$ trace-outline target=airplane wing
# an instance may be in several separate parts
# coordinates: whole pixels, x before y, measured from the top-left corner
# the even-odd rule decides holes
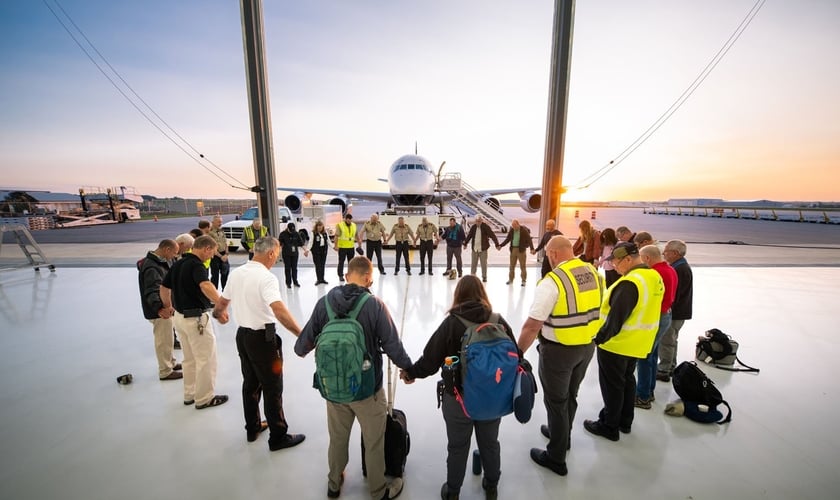
[[[377,201],[385,203],[392,201],[392,195],[387,192],[357,191],[344,191],[321,189],[304,188],[282,187],[278,187],[277,191],[288,191],[294,193],[303,193],[307,195],[315,194],[322,195],[340,197],[352,200],[358,199],[362,200]]]

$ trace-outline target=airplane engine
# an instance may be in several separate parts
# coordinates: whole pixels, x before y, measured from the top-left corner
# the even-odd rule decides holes
[[[541,195],[537,193],[531,192],[526,192],[521,196],[520,205],[522,209],[529,213],[534,213],[540,210],[541,206]]]
[[[301,209],[307,199],[306,195],[301,192],[296,192],[285,197],[284,201],[285,205],[292,213],[297,214],[301,213]]]
[[[485,204],[489,205],[492,209],[502,214],[503,210],[501,209],[501,205],[498,199],[494,197],[490,196],[485,196],[482,200]]]
[[[351,205],[348,199],[344,197],[340,196],[333,197],[328,202],[329,205],[337,205],[341,207],[342,213],[346,213],[347,209]]]

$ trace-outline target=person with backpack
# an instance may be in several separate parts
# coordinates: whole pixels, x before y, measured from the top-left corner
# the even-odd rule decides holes
[[[302,358],[316,348],[316,383],[326,400],[327,420],[329,437],[328,460],[329,467],[327,497],[338,498],[345,478],[344,471],[349,459],[349,440],[354,419],[358,420],[364,442],[367,477],[371,498],[376,500],[396,498],[403,490],[403,478],[394,478],[390,484],[385,483],[385,431],[387,411],[383,379],[382,351],[400,368],[409,369],[411,361],[400,340],[399,333],[385,304],[371,294],[373,263],[365,256],[356,256],[349,260],[345,285],[335,287],[317,302],[294,347],[295,353]]]
[[[537,464],[563,476],[567,475],[566,454],[570,445],[570,435],[577,408],[577,393],[595,351],[592,341],[601,325],[600,308],[604,293],[604,282],[594,266],[574,256],[572,243],[564,236],[555,236],[547,243],[545,258],[551,262],[552,270],[537,285],[534,300],[519,336],[518,345],[523,352],[527,351],[535,340],[539,339],[539,371],[548,424],[541,426],[540,431],[549,441],[545,449],[535,448],[530,449],[530,457]]]
[[[660,309],[664,294],[664,285],[660,274],[643,263],[635,244],[627,242],[618,242],[609,258],[622,277],[608,289],[602,302],[600,314],[603,323],[596,336],[599,382],[604,405],[597,420],[584,420],[584,428],[591,433],[616,442],[620,437],[619,432],[629,433],[633,422],[636,385],[635,374],[637,360],[647,357],[652,350],[660,318]]]
[[[511,327],[500,315],[494,313],[483,285],[476,275],[467,275],[460,280],[454,291],[453,303],[447,315],[432,335],[425,347],[421,358],[401,374],[401,378],[409,384],[416,378],[424,378],[435,374],[442,367],[443,396],[439,396],[448,439],[447,478],[441,488],[441,499],[457,499],[463,482],[470,450],[472,434],[474,429],[484,472],[482,486],[488,498],[497,498],[497,487],[500,476],[500,447],[498,435],[501,416],[485,420],[475,419],[468,415],[466,406],[470,391],[462,379],[466,360],[463,342],[471,324],[486,327],[486,323],[495,323],[510,340],[507,349],[512,351],[513,356],[503,353],[504,357],[511,357],[517,365],[520,355],[516,347]],[[492,387],[484,387],[490,392],[505,393]],[[505,394],[508,403],[512,403],[512,394]],[[469,370],[481,370],[479,366],[471,366]]]

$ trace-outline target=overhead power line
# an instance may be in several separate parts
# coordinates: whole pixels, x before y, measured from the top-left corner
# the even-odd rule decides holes
[[[205,156],[163,119],[134,89],[110,63],[107,59],[96,47],[57,0],[52,0],[72,27],[111,72],[106,71],[103,67],[68,26],[62,18],[46,0],[41,0],[76,44],[100,72],[134,109],[138,112],[156,129],[178,148],[200,166],[232,188],[249,190],[253,189],[234,177]],[[130,96],[111,75],[112,73],[134,97]],[[140,102],[157,120],[156,122],[136,101]],[[205,161],[219,172],[217,173],[204,163]],[[223,178],[219,173],[231,179],[229,180]],[[231,181],[235,183],[240,185],[231,184]],[[192,152],[188,151],[188,147]]]
[[[688,100],[720,62],[747,28],[762,7],[766,0],[757,0],[753,6],[738,26],[719,50],[693,81],[673,103],[634,141],[613,159],[580,181],[574,188],[581,189],[587,188],[602,178],[626,159],[651,137],[659,128],[663,126],[674,113]]]

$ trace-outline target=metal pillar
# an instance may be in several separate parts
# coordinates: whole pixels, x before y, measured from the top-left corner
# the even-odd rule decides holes
[[[548,105],[544,169],[543,176],[540,224],[543,229],[548,218],[558,220],[559,227],[560,199],[563,191],[562,180],[569,85],[573,30],[574,0],[555,0],[555,6],[553,26],[550,82]]]
[[[277,236],[279,231],[278,205],[273,157],[273,146],[271,130],[270,111],[267,72],[265,63],[262,0],[241,0],[242,26],[252,139],[256,185],[253,190],[257,192],[262,221],[272,235]]]

